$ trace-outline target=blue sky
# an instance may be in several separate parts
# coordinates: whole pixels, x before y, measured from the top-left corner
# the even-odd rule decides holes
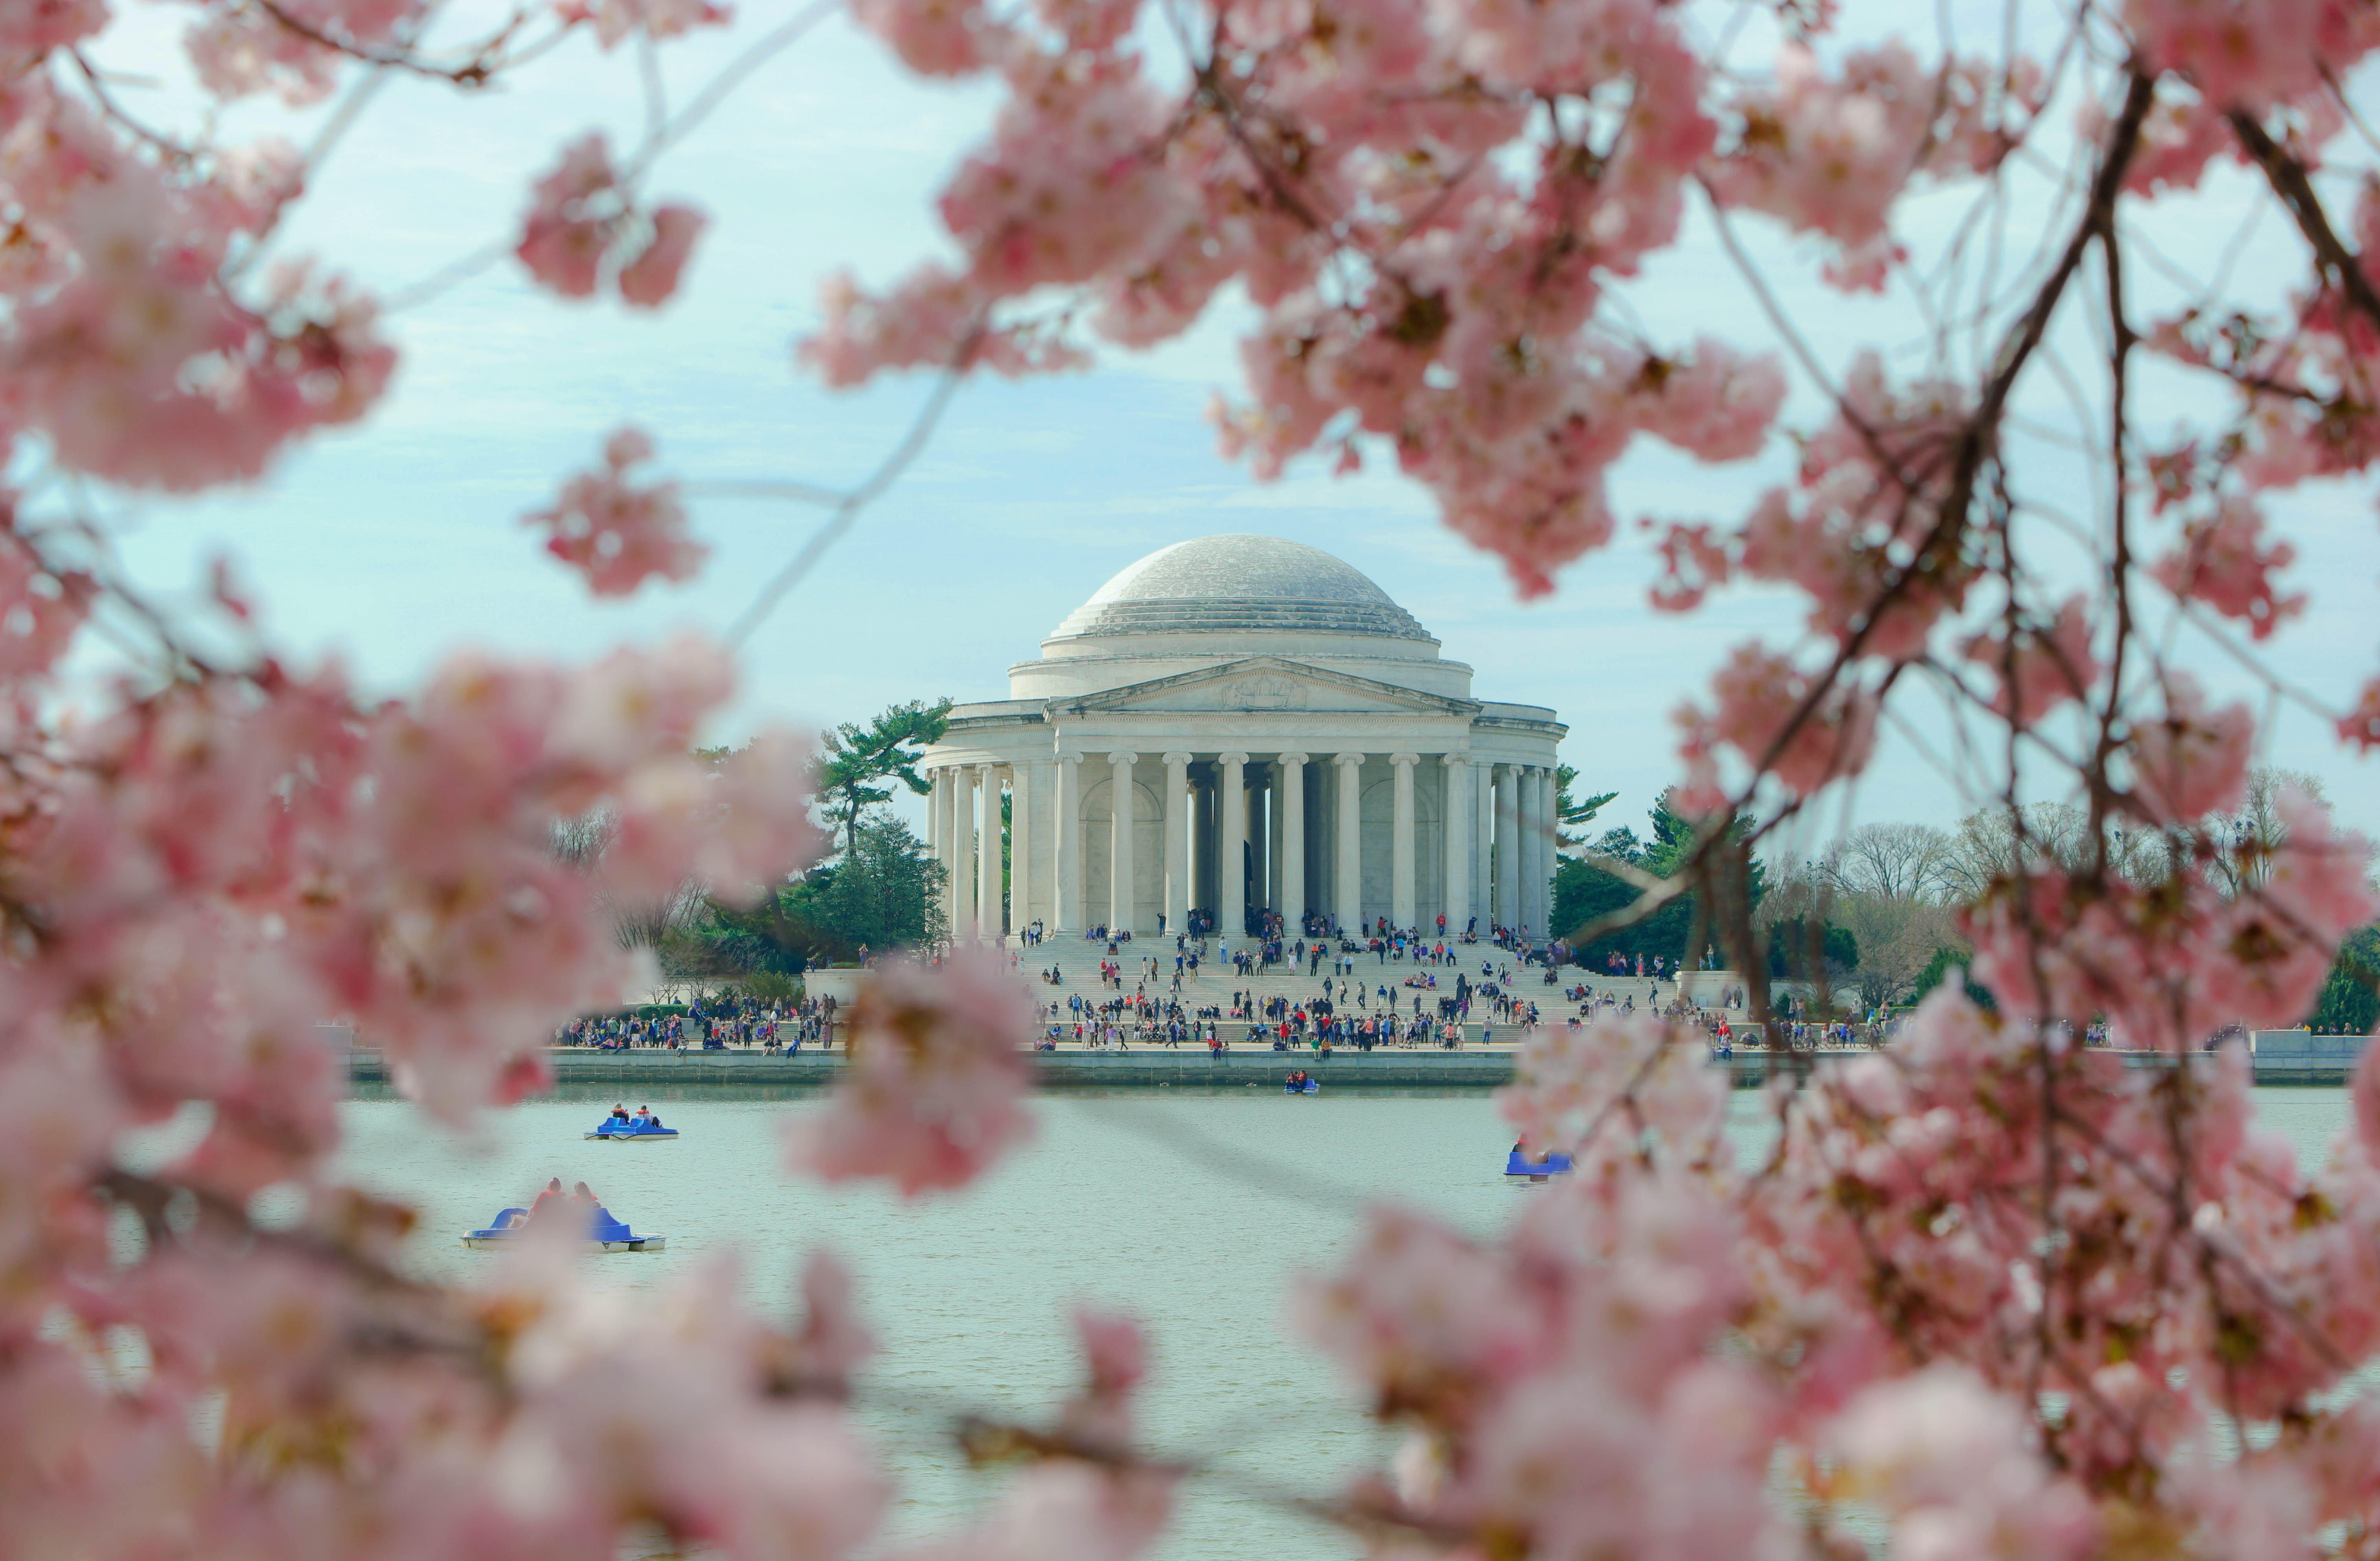
[[[393,393],[370,422],[297,452],[255,490],[195,502],[110,501],[129,567],[159,592],[187,591],[206,559],[226,552],[263,601],[268,627],[307,655],[340,654],[374,685],[397,690],[463,645],[573,659],[686,626],[722,631],[817,521],[814,511],[746,501],[704,501],[694,524],[716,552],[700,580],[595,606],[517,523],[621,421],[642,421],[678,477],[850,481],[895,441],[928,387],[913,381],[837,396],[806,380],[790,358],[822,275],[843,264],[879,281],[938,248],[931,195],[990,111],[985,90],[906,79],[876,45],[837,18],[772,62],[662,162],[650,188],[700,204],[713,218],[679,300],[658,317],[540,296],[508,258],[391,321],[406,359]],[[1500,566],[1443,530],[1423,492],[1390,474],[1338,481],[1313,470],[1264,485],[1217,457],[1203,409],[1235,379],[1230,309],[1181,345],[1058,380],[969,385],[924,457],[750,642],[745,695],[715,738],[769,721],[832,722],[914,696],[1002,697],[1005,670],[1115,570],[1153,549],[1208,531],[1262,531],[1325,547],[1366,572],[1475,670],[1481,696],[1555,706],[1572,728],[1563,754],[1597,788],[1622,793],[1609,815],[1634,822],[1674,770],[1671,711],[1730,646],[1755,635],[1790,642],[1800,614],[1778,593],[1732,593],[1697,616],[1665,617],[1644,605],[1651,561],[1633,540],[1565,570],[1551,599],[1517,603]],[[512,232],[528,186],[565,140],[599,125],[625,147],[640,121],[633,58],[576,43],[516,80],[471,97],[408,79],[389,84],[328,163],[280,252],[318,254],[382,292],[405,287]],[[2274,644],[2278,667],[2339,702],[2380,660],[2372,592],[2380,566],[2369,490],[2332,487],[2295,496],[2286,511],[2325,601]],[[1773,335],[1706,226],[1625,292],[1648,332],[1679,344],[1706,333],[1767,345]],[[1835,364],[1864,336],[1890,346],[1916,339],[1915,317],[1844,304],[1815,284],[1815,254],[1754,219],[1744,229],[1785,299]],[[1791,459],[1781,442],[1763,462],[1713,473],[1650,449],[1623,466],[1615,484],[1621,513],[1730,517]],[[1905,817],[1950,824],[1968,805],[1899,736],[1834,820]],[[2351,820],[2380,830],[2368,773],[2302,718],[2280,720],[2268,756],[2317,771]],[[2150,215],[2146,232],[2176,258],[2208,265],[2247,202],[2242,178]],[[665,53],[674,103],[796,7],[756,0],[732,29]],[[112,63],[166,76],[177,12],[142,6],[106,43]],[[2266,299],[2301,272],[2279,223],[2265,222],[2239,272]],[[2020,478],[2065,499],[2082,478],[2054,446],[2021,448]],[[2227,660],[2180,638],[2181,654],[2219,687],[2247,688]],[[2082,416],[2047,392],[2021,409],[2055,430]],[[1940,231],[1957,213],[1922,201],[1909,212],[1912,236]],[[2048,219],[2045,195],[2011,208],[2013,236]],[[2151,412],[2185,410],[2187,393],[2149,385]],[[235,137],[281,119],[261,107],[232,117]],[[150,106],[166,114],[171,87],[147,90]],[[2062,345],[2085,352],[2078,321]]]

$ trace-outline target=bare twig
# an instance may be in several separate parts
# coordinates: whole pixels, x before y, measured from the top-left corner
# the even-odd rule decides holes
[[[965,337],[951,367],[945,369],[905,436],[869,477],[837,501],[832,512],[789,563],[762,589],[723,637],[730,648],[740,648],[752,633],[854,524],[868,505],[892,485],[923,450],[966,374],[980,337],[980,329]]]

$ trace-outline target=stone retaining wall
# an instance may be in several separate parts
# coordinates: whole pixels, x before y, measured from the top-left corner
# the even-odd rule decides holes
[[[1488,1088],[1511,1082],[1513,1054],[1508,1049],[1336,1051],[1327,1062],[1305,1053],[1234,1048],[1219,1060],[1186,1046],[1180,1049],[1143,1047],[1127,1052],[1067,1051],[1033,1054],[1037,1083],[1045,1090],[1259,1085],[1279,1088],[1290,1070],[1304,1069],[1330,1088]],[[548,1054],[558,1086],[615,1086],[625,1092],[678,1087],[822,1088],[832,1083],[843,1068],[842,1053],[808,1050],[787,1057],[753,1051],[637,1051],[608,1053],[557,1049]],[[2364,1037],[2305,1037],[2302,1033],[2260,1033],[2254,1062],[2255,1083],[2281,1085],[2337,1085],[2346,1083],[2365,1043]],[[1784,1056],[1739,1050],[1726,1065],[1735,1088],[1761,1088],[1774,1071],[1792,1066]],[[358,1047],[347,1052],[352,1083],[387,1085],[388,1070],[376,1050]],[[2150,1069],[2175,1066],[2175,1059],[2154,1054],[2125,1054],[2125,1066]],[[1854,1054],[1827,1053],[1809,1059],[1804,1068],[1824,1070]],[[2211,1061],[2209,1054],[2192,1054],[2193,1062]]]

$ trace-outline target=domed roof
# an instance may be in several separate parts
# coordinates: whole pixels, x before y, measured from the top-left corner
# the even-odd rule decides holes
[[[1275,538],[1238,533],[1192,539],[1153,552],[1118,573],[1060,625],[1053,637],[1223,632],[1359,634],[1430,642],[1424,628],[1374,583],[1346,563],[1316,548]]]

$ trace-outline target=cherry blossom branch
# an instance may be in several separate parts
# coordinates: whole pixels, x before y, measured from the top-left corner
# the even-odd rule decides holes
[[[951,366],[944,370],[904,438],[865,480],[835,500],[833,511],[776,576],[769,581],[722,638],[730,648],[741,647],[783,597],[796,587],[823,556],[850,529],[867,507],[897,481],[925,447],[965,377],[983,333],[980,325],[964,339]]]
[[[123,108],[108,90],[100,72],[79,48],[65,51],[103,114],[158,151],[176,166],[187,165],[196,155],[192,149],[152,127]]]
[[[447,66],[425,59],[409,47],[384,50],[319,28],[290,13],[278,0],[247,0],[285,30],[315,45],[376,67],[390,68],[468,88],[482,87],[501,69],[512,62],[504,56],[504,48],[528,22],[528,13],[518,10],[503,28],[468,51],[461,64]],[[555,37],[570,30],[568,22],[556,30]],[[538,46],[538,52],[550,45],[550,41]]]
[[[1778,728],[1752,764],[1752,778],[1734,806],[1746,806],[1759,782],[1834,693],[1883,619],[1884,611],[1926,575],[1944,566],[1941,555],[1964,528],[1976,478],[1994,442],[1998,417],[2019,376],[2041,344],[2050,321],[2088,249],[2107,233],[2154,95],[2155,78],[2137,67],[2131,70],[2126,102],[2105,143],[2085,211],[2024,314],[2003,341],[1992,371],[1951,449],[1946,490],[1936,519],[1907,565],[1896,570]],[[1710,837],[1696,845],[1696,855],[1710,849]]]
[[[624,170],[624,182],[632,185],[647,172],[662,154],[689,134],[729,99],[736,89],[771,60],[821,22],[843,8],[843,0],[812,0],[785,21],[759,39],[705,84],[676,116],[651,132]]]
[[[2354,255],[2330,224],[2302,163],[2284,150],[2250,114],[2234,109],[2226,118],[2240,145],[2264,174],[2313,251],[2319,266],[2351,304],[2376,325],[2380,325],[2380,295]]]

